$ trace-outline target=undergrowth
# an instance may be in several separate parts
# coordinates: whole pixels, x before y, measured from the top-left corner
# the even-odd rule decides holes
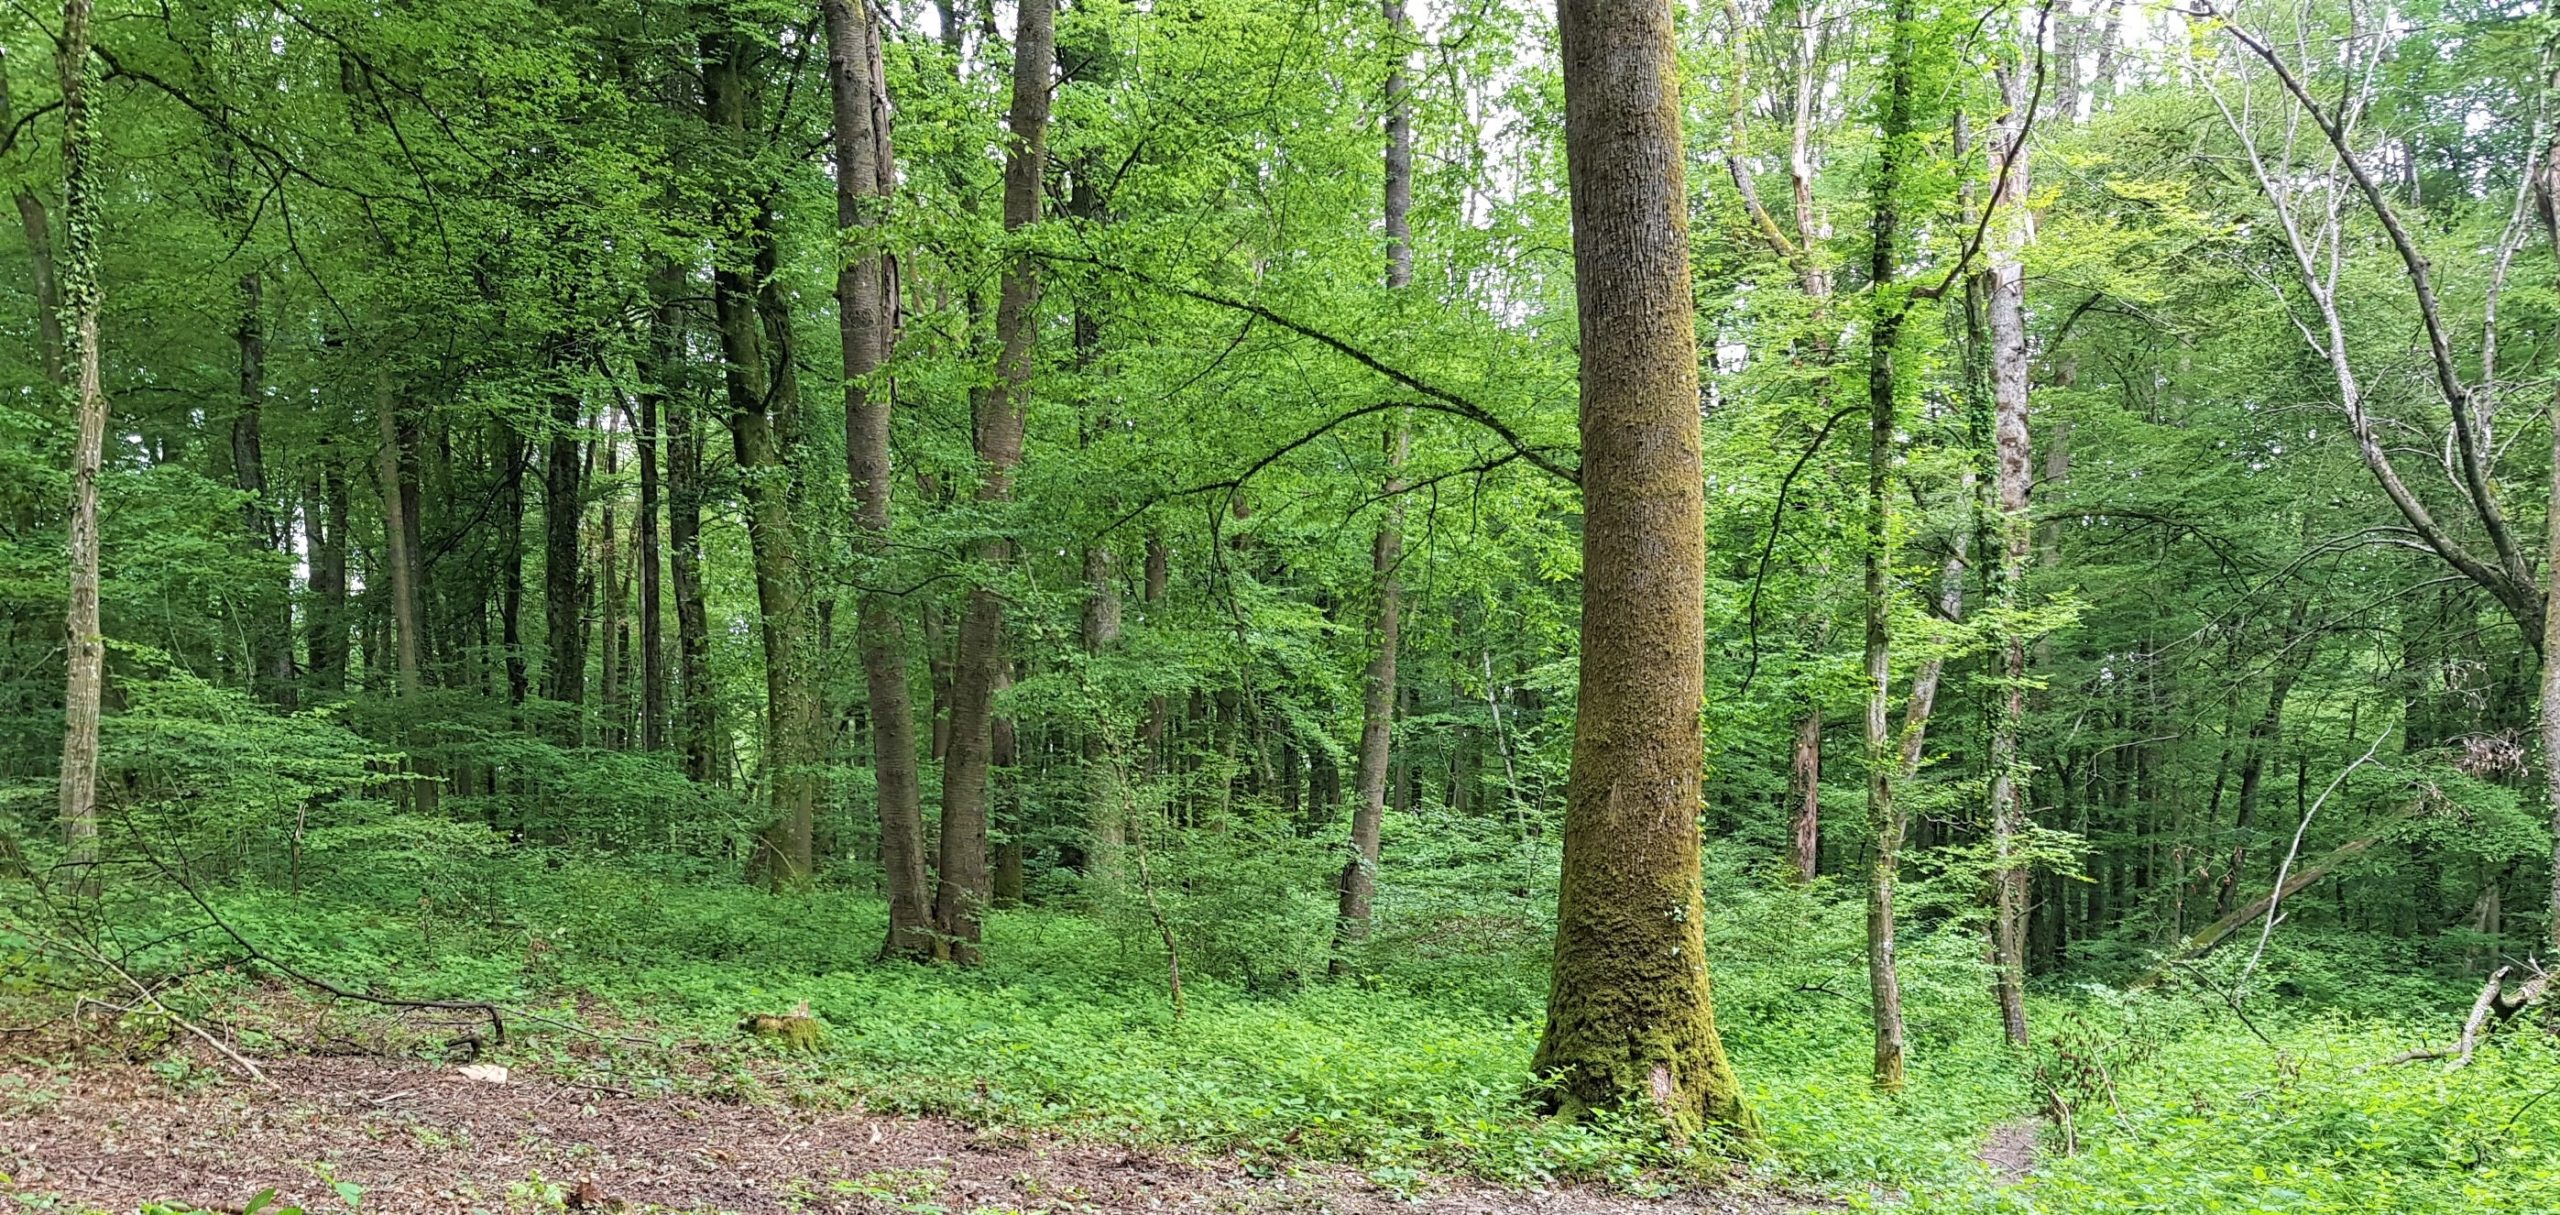
[[[1543,891],[1468,893],[1465,855],[1387,892],[1380,931],[1350,981],[1322,982],[1322,907],[1297,907],[1233,876],[1231,855],[1160,856],[1163,903],[1188,954],[1183,1016],[1173,1015],[1160,943],[1120,891],[1051,890],[1052,906],[997,911],[982,970],[874,964],[884,907],[862,890],[823,888],[779,898],[678,865],[521,848],[471,852],[467,868],[416,865],[367,873],[313,857],[300,893],[251,880],[200,887],[224,920],[284,966],[376,992],[497,1000],[534,1013],[495,1056],[518,1067],[577,1074],[639,1093],[686,1091],[919,1113],[1165,1148],[1236,1154],[1256,1168],[1297,1160],[1345,1161],[1391,1187],[1450,1170],[1521,1185],[1591,1179],[1638,1191],[1731,1172],[1725,1145],[1672,1146],[1642,1126],[1539,1118],[1524,1088],[1545,992]],[[1905,936],[1903,962],[1914,1063],[1909,1092],[1890,1098],[1869,1089],[1858,908],[1837,890],[1765,881],[1720,852],[1708,878],[1719,1019],[1769,1134],[1742,1166],[1765,1181],[1827,1191],[1854,1207],[2037,1212],[2407,1212],[2560,1209],[2560,1103],[2540,1100],[2560,1078],[2560,1050],[2532,1028],[2502,1034],[2467,1068],[2375,1066],[2428,1030],[2443,1036],[2459,1016],[2460,988],[2438,987],[2423,1022],[2298,993],[2334,980],[2322,949],[2275,950],[2262,969],[2261,990],[2245,1023],[2201,985],[2126,998],[2094,987],[2049,989],[2036,999],[2037,1046],[2015,1053],[1999,1040],[1974,932],[1961,918]],[[2071,1115],[2070,1140],[2048,1123],[2041,1165],[2025,1180],[1999,1178],[1976,1159],[1989,1127],[2057,1109]],[[787,1051],[736,1032],[740,1018],[805,1003],[826,1029],[816,1051]],[[146,942],[201,912],[164,891],[121,907],[125,938]],[[222,934],[196,931],[136,950],[162,972],[198,966],[225,953]],[[260,977],[254,965],[197,977],[185,997],[206,1008]],[[1308,888],[1286,847],[1261,846],[1270,885]]]

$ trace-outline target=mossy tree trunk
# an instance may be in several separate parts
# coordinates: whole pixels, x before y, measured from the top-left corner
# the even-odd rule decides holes
[[[67,666],[65,728],[59,776],[59,818],[69,863],[82,864],[95,858],[97,827],[95,808],[104,661],[99,609],[100,549],[98,485],[108,412],[101,381],[100,348],[99,212],[92,161],[94,136],[89,105],[91,5],[88,0],[67,0],[60,44],[60,73],[63,95],[67,257],[63,275],[64,311],[69,315],[73,348],[71,398],[76,424],[71,517],[69,523],[70,593],[66,620]]]
[[[1699,834],[1702,752],[1704,543],[1697,359],[1690,297],[1687,210],[1672,13],[1665,0],[1562,0],[1560,20],[1579,323],[1584,510],[1581,651],[1576,723],[1570,764],[1553,975],[1546,1024],[1533,1067],[1560,1113],[1627,1107],[1645,1110],[1682,1138],[1713,1124],[1749,1133],[1753,1120],[1717,1032],[1703,939]]]
[[[1895,283],[1901,259],[1901,216],[1904,158],[1911,154],[1914,46],[1910,0],[1897,0],[1892,9],[1891,59],[1883,106],[1871,225],[1870,270],[1873,313],[1870,326],[1865,568],[1865,750],[1869,860],[1866,927],[1874,1048],[1871,1080],[1880,1091],[1898,1092],[1905,1084],[1906,1040],[1896,955],[1896,887],[1905,820],[1895,795],[1900,762],[1889,719],[1891,553],[1893,519],[1890,487],[1892,456],[1902,385],[1897,350],[1908,309],[1908,294]]]

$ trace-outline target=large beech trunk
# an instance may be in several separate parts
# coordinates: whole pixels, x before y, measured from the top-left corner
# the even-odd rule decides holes
[[[946,763],[935,916],[949,961],[971,966],[979,960],[983,913],[991,892],[987,863],[989,773],[993,700],[1004,665],[1003,600],[995,588],[979,584],[967,596],[954,666],[949,751]],[[1036,262],[1020,256],[1007,267],[998,292],[996,378],[981,403],[974,434],[981,475],[977,496],[982,503],[1011,501],[1011,471],[1020,463],[1032,367],[1039,285]],[[1040,212],[1054,49],[1052,0],[1024,0],[1018,5],[1003,221],[1009,233],[1035,224]],[[1010,562],[1012,545],[995,538],[980,545],[979,559],[993,567]]]
[[[1664,0],[1563,0],[1560,21],[1580,340],[1584,576],[1577,713],[1569,774],[1553,974],[1545,1029],[1533,1064],[1551,1104],[1566,1113],[1625,1106],[1647,1111],[1680,1137],[1715,1123],[1747,1133],[1754,1123],[1717,1031],[1704,948],[1699,836],[1702,751],[1704,543],[1697,359],[1690,294],[1686,197],[1672,13]]]
[[[907,666],[905,625],[876,571],[858,600],[860,654],[865,678],[876,775],[876,808],[890,919],[880,954],[885,958],[928,959],[933,955],[933,922],[926,874],[916,738]],[[836,291],[840,317],[848,479],[858,502],[854,520],[874,566],[886,552],[891,516],[890,400],[870,387],[868,378],[886,358],[892,334],[892,316],[882,255],[860,244],[838,273]],[[878,34],[864,0],[825,0],[837,173],[837,223],[859,242],[876,226],[892,179],[881,84],[875,74]]]

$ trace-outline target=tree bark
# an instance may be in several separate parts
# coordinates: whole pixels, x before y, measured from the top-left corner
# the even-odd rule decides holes
[[[94,79],[90,64],[91,0],[66,0],[60,49],[68,255],[63,276],[64,303],[72,328],[74,380],[70,395],[76,421],[69,534],[70,593],[66,622],[67,668],[64,741],[59,776],[59,818],[69,864],[87,864],[96,858],[97,822],[95,808],[104,663],[99,604],[100,550],[98,490],[108,412],[100,377],[100,219],[93,163],[93,132],[88,90]]]
[[[1376,589],[1376,648],[1364,674],[1363,715],[1355,775],[1356,794],[1349,853],[1339,878],[1336,934],[1327,971],[1338,978],[1348,967],[1347,949],[1367,936],[1372,916],[1395,714],[1402,603],[1399,578],[1403,520],[1401,467],[1406,456],[1407,430],[1400,418],[1384,438],[1388,472],[1383,492],[1388,504],[1371,548]],[[1408,287],[1413,273],[1409,214],[1412,182],[1412,132],[1405,77],[1407,22],[1402,0],[1384,0],[1383,12],[1395,54],[1385,80],[1384,225],[1387,243],[1385,284],[1392,293]]]
[[[2026,64],[2041,52],[2030,43],[2017,46],[2018,58],[1999,73],[2005,107],[1993,140],[1998,189],[1988,203],[2001,230],[1990,246],[1987,300],[1991,348],[1999,551],[1994,594],[2003,620],[2015,622],[2034,539],[2028,499],[2032,485],[2023,251],[2033,237],[2034,216],[2026,205],[2029,191],[2030,72]],[[1995,991],[2007,1040],[2020,1047],[2029,1043],[2023,993],[2027,924],[2031,897],[2029,868],[2016,858],[2018,838],[2030,827],[2024,796],[2026,773],[2020,742],[2026,708],[2027,639],[2011,623],[1999,639],[2004,684],[1990,747],[1995,897],[1993,940]]]
[[[2547,510],[2542,627],[2539,729],[2544,765],[2546,809],[2553,832],[2546,941],[2554,956],[2560,956],[2560,393],[2556,393],[2551,425],[2553,457],[2550,504]],[[2560,260],[2560,134],[2555,136],[2541,158],[2542,208],[2556,260]]]
[[[812,873],[815,806],[822,781],[818,768],[822,727],[811,643],[815,622],[793,509],[795,475],[777,425],[791,416],[793,375],[788,364],[787,317],[780,316],[763,279],[772,259],[772,198],[736,199],[751,213],[739,239],[748,257],[724,256],[714,270],[714,304],[723,352],[728,419],[751,546],[764,645],[767,713],[763,768],[772,816],[760,865],[776,889],[801,885]],[[743,40],[725,31],[704,37],[705,101],[711,124],[730,138],[744,140],[750,124]]]
[[[235,485],[246,497],[242,505],[243,523],[256,545],[271,553],[285,552],[288,547],[268,484],[264,454],[263,424],[265,340],[262,319],[262,279],[254,270],[238,280],[241,311],[235,334],[240,398],[230,433]],[[294,702],[293,620],[289,573],[259,589],[251,631],[254,687],[263,698],[290,709]]]
[[[883,257],[867,245],[881,218],[888,177],[888,135],[875,102],[884,85],[873,75],[877,33],[865,0],[825,0],[837,173],[837,223],[857,245],[837,276],[848,475],[856,501],[857,540],[877,571],[885,557],[892,519],[891,400],[869,382],[889,351],[892,328]],[[880,954],[883,958],[929,960],[934,950],[913,710],[907,668],[905,623],[890,592],[876,585],[858,596],[859,644],[871,724],[881,856],[890,917]]]
[[[1901,386],[1896,355],[1908,303],[1894,285],[1899,265],[1903,164],[1911,138],[1913,33],[1909,0],[1896,0],[1892,8],[1892,52],[1871,218],[1871,278],[1874,301],[1869,362],[1869,428],[1866,493],[1867,525],[1864,566],[1866,704],[1864,731],[1870,861],[1867,885],[1867,944],[1874,1040],[1872,1081],[1880,1091],[1897,1092],[1905,1085],[1906,1039],[1896,957],[1896,888],[1905,817],[1895,800],[1899,764],[1890,724],[1891,462]]]
[[[950,961],[970,966],[979,962],[983,912],[990,893],[987,869],[987,784],[991,750],[992,703],[1004,662],[1003,600],[995,588],[982,582],[970,591],[961,627],[953,685],[950,753],[945,772],[936,915]],[[976,494],[981,503],[1010,502],[1012,472],[1021,459],[1035,338],[1039,284],[1036,261],[1018,256],[1002,275],[996,323],[998,350],[995,382],[984,397],[975,426],[975,444],[982,478]],[[1024,0],[1018,5],[1003,212],[1005,231],[1019,232],[1039,220],[1054,53],[1053,0]],[[978,558],[989,567],[1002,567],[1012,560],[1011,542],[1000,538],[982,543]]]
[[[1790,858],[1790,869],[1799,881],[1810,882],[1818,875],[1820,847],[1819,792],[1823,722],[1819,707],[1809,708],[1796,721],[1787,799],[1792,812]]]
[[[704,497],[704,421],[692,404],[671,396],[665,417],[669,457],[668,516],[668,568],[677,626],[677,740],[685,772],[698,783],[718,781],[717,711],[710,669],[707,607],[701,573],[703,554],[700,537]]]
[[[2265,764],[2281,741],[2283,712],[2294,682],[2308,660],[2308,655],[2294,656],[2291,651],[2298,638],[2305,611],[2304,603],[2298,599],[2289,610],[2288,625],[2280,637],[2270,681],[2268,705],[2247,733],[2242,761],[2233,829],[2234,835],[2230,858],[2216,898],[2216,916],[2227,915],[2233,910],[2239,884],[2244,877],[2249,843],[2262,790]]]
[[[512,420],[500,420],[497,437],[500,460],[505,464],[500,493],[506,528],[501,546],[499,580],[500,640],[509,705],[520,709],[531,693],[529,664],[523,638],[525,473],[530,449]]]
[[[404,698],[414,694],[419,681],[421,664],[418,599],[415,578],[415,558],[410,546],[411,529],[406,514],[407,497],[399,441],[398,400],[390,371],[378,363],[375,373],[375,412],[379,442],[376,473],[383,504],[385,541],[384,556],[391,598],[390,608],[398,694]]]
[[[545,549],[544,586],[547,657],[544,673],[544,695],[567,709],[573,723],[583,721],[586,671],[585,589],[580,539],[585,481],[584,452],[579,437],[582,404],[576,394],[563,390],[554,393],[545,461]],[[582,725],[573,725],[565,741],[581,742]]]
[[[322,441],[320,478],[306,494],[304,521],[310,556],[309,590],[313,603],[305,618],[306,644],[311,689],[320,696],[333,697],[344,691],[348,652],[347,629],[349,493],[343,471],[330,454],[331,443]]]
[[[1560,1113],[1634,1106],[1684,1138],[1713,1123],[1749,1135],[1755,1126],[1717,1031],[1705,952],[1698,826],[1702,757],[1704,543],[1697,359],[1690,294],[1686,196],[1672,12],[1664,0],[1563,0],[1559,12],[1579,325],[1584,509],[1581,659],[1568,787],[1552,985],[1534,1070]]]
[[[638,588],[638,673],[641,685],[638,732],[641,749],[652,752],[666,750],[669,704],[664,645],[661,518],[664,506],[660,464],[664,421],[672,399],[671,380],[682,353],[676,347],[675,294],[683,287],[680,275],[670,264],[651,272],[650,290],[653,302],[647,359],[638,396],[635,441],[639,481],[638,517],[635,539]]]

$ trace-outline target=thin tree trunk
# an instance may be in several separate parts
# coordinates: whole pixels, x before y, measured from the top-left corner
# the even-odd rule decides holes
[[[1892,12],[1892,55],[1871,221],[1871,277],[1876,301],[1869,361],[1869,430],[1866,495],[1868,537],[1865,546],[1865,745],[1869,863],[1866,928],[1874,1042],[1872,1081],[1880,1091],[1897,1092],[1905,1085],[1906,1039],[1896,957],[1895,896],[1905,817],[1895,801],[1898,760],[1890,724],[1891,462],[1901,384],[1895,355],[1908,306],[1890,292],[1899,265],[1902,178],[1911,125],[1913,36],[1909,0],[1895,0]]]
[[[979,585],[970,591],[961,627],[953,686],[950,754],[945,769],[936,916],[950,961],[969,966],[979,962],[983,912],[990,893],[987,869],[987,783],[992,744],[992,703],[1004,662],[1003,600],[992,586]],[[982,476],[977,495],[981,502],[1003,503],[1011,500],[1011,473],[1021,458],[1031,377],[1039,287],[1036,262],[1020,256],[1005,270],[999,292],[996,377],[976,418],[975,443]],[[1022,0],[1018,7],[1003,219],[1007,233],[1026,229],[1039,220],[1054,53],[1052,0]],[[980,560],[997,567],[1012,560],[1011,543],[997,538],[981,545]]]
[[[700,538],[704,491],[704,421],[692,403],[670,397],[666,416],[669,454],[668,535],[669,584],[677,622],[677,739],[687,775],[700,784],[719,781],[716,704],[710,669],[707,603],[701,575],[703,552]]]
[[[635,440],[639,478],[638,520],[635,538],[639,604],[638,671],[641,684],[639,739],[642,750],[654,752],[666,750],[669,704],[663,633],[663,604],[661,518],[663,503],[660,465],[663,421],[671,398],[669,386],[680,352],[674,348],[675,325],[673,297],[682,286],[681,278],[669,265],[652,272],[650,286],[653,303],[648,359],[638,397]]]
[[[1581,653],[1550,998],[1534,1069],[1561,1113],[1634,1106],[1682,1138],[1713,1122],[1747,1135],[1755,1126],[1717,1031],[1704,946],[1698,818],[1702,761],[1704,541],[1697,357],[1690,292],[1686,191],[1672,14],[1663,0],[1564,0],[1559,15],[1578,308],[1584,503]]]
[[[398,402],[390,372],[378,367],[375,373],[375,412],[378,430],[377,477],[383,504],[385,542],[384,563],[388,568],[391,602],[392,647],[396,652],[397,689],[402,698],[415,694],[420,674],[419,612],[404,488],[404,477],[399,452]]]
[[[1792,814],[1790,857],[1790,869],[1799,881],[1810,882],[1818,875],[1820,847],[1819,792],[1823,722],[1819,707],[1808,708],[1796,721],[1787,795]]]
[[[244,493],[243,522],[256,544],[270,552],[285,552],[287,545],[269,488],[264,456],[263,427],[265,339],[262,318],[262,277],[253,271],[239,279],[241,313],[235,333],[240,398],[230,434],[235,485]],[[293,626],[290,575],[260,588],[251,635],[255,688],[262,697],[288,708],[293,705]]]
[[[498,437],[499,457],[505,466],[501,484],[501,506],[507,526],[502,542],[499,596],[500,638],[509,704],[520,709],[531,693],[529,664],[522,633],[522,615],[524,591],[524,481],[529,451],[523,435],[511,421],[500,420]]]
[[[71,319],[75,374],[72,394],[76,424],[69,531],[70,591],[66,624],[67,668],[64,739],[60,769],[59,818],[69,863],[85,864],[95,860],[97,829],[95,807],[104,662],[99,606],[100,552],[98,489],[107,420],[100,365],[99,209],[91,160],[93,132],[88,93],[93,77],[90,66],[91,0],[67,0],[60,43],[68,256],[64,271],[65,310]]]
[[[309,589],[313,603],[304,620],[311,689],[321,696],[333,697],[344,691],[348,652],[347,627],[349,495],[343,471],[330,454],[331,443],[322,443],[320,480],[307,491],[304,519],[311,564]]]
[[[2545,576],[2539,730],[2543,756],[2546,806],[2553,832],[2546,941],[2554,956],[2560,956],[2560,394],[2556,394],[2551,426],[2553,458],[2544,568]],[[2555,136],[2543,156],[2542,193],[2555,259],[2560,259],[2560,136]]]
[[[2244,876],[2249,842],[2262,789],[2265,764],[2281,742],[2283,713],[2291,688],[2308,657],[2291,655],[2305,609],[2299,599],[2290,610],[2287,628],[2279,637],[2278,655],[2270,677],[2269,698],[2265,711],[2246,736],[2235,809],[2233,847],[2216,899],[2216,916],[2230,914],[2236,902],[2238,885]]]
[[[573,726],[566,739],[577,743],[583,734],[586,668],[585,591],[580,539],[585,481],[584,452],[580,439],[581,404],[574,392],[556,391],[552,401],[545,467],[545,551],[544,586],[547,659],[544,674],[544,695],[568,712]]]
[[[1406,455],[1407,431],[1400,419],[1384,438],[1389,473],[1382,493],[1388,500],[1383,520],[1372,541],[1373,571],[1377,589],[1376,648],[1364,674],[1363,716],[1355,776],[1356,793],[1349,852],[1338,880],[1338,916],[1329,973],[1340,977],[1348,967],[1347,949],[1367,936],[1372,916],[1396,704],[1401,595],[1398,573],[1403,527],[1401,467]],[[1385,281],[1391,293],[1409,286],[1413,272],[1409,214],[1412,188],[1412,133],[1405,78],[1407,23],[1402,0],[1384,0],[1383,11],[1395,55],[1385,80],[1386,135],[1383,212],[1387,247]]]
[[[618,748],[626,745],[625,669],[628,652],[625,617],[627,582],[621,575],[615,503],[609,489],[601,504],[595,548],[601,606],[598,636],[598,686],[601,721],[600,740],[605,747]],[[618,472],[618,444],[609,424],[593,443],[604,480],[609,487]]]
[[[1991,342],[1999,554],[1994,596],[2003,620],[2015,621],[2033,541],[2028,499],[2032,482],[2028,406],[2028,354],[2024,314],[2023,250],[2033,237],[2034,217],[2027,207],[2030,153],[2025,141],[2031,123],[2028,60],[2041,52],[2031,44],[2018,47],[2020,58],[1999,73],[2006,106],[1993,140],[2000,186],[1988,203],[2002,231],[1990,245],[1987,304]],[[2027,639],[2011,624],[2000,638],[2004,686],[1990,747],[1995,899],[1993,938],[1995,991],[2007,1040],[2022,1047],[2029,1041],[2022,987],[2031,890],[2029,866],[2016,858],[2019,838],[2030,826],[2024,795],[2026,781],[2020,739],[2026,707]]]
[[[860,593],[857,610],[876,773],[876,810],[889,913],[882,958],[929,960],[934,951],[913,711],[907,668],[905,625],[893,596],[877,585]],[[835,287],[839,305],[848,478],[858,503],[854,521],[876,572],[888,548],[894,478],[890,448],[891,401],[886,393],[873,391],[869,380],[889,352],[892,326],[883,257],[859,243],[839,273]],[[883,87],[873,73],[878,34],[864,0],[825,0],[837,166],[837,223],[860,243],[878,226],[888,178],[888,134],[874,100]]]

